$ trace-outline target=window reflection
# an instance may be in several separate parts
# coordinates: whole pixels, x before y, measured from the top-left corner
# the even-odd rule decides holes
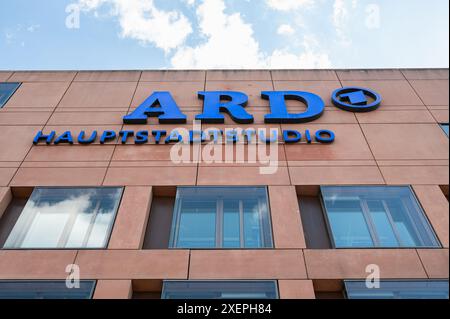
[[[404,186],[374,186],[370,187],[322,187],[321,189],[324,206],[336,248],[354,247],[358,248],[371,247],[438,247],[439,243],[424,213],[412,192],[410,187]]]
[[[4,248],[105,248],[122,193],[122,188],[36,188],[32,194],[6,242]]]
[[[163,286],[162,299],[247,299],[278,299],[277,286],[276,281],[165,281]]]
[[[248,187],[182,187],[177,190],[177,195],[171,234],[171,248],[257,248],[272,247],[272,237],[268,209],[267,190],[263,187],[252,188]]]

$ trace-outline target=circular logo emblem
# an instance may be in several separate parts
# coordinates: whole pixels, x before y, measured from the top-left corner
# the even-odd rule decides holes
[[[332,101],[335,106],[346,111],[355,112],[369,112],[375,110],[380,106],[382,99],[380,95],[376,92],[372,90],[366,88],[356,87],[346,87],[335,90],[332,95]]]

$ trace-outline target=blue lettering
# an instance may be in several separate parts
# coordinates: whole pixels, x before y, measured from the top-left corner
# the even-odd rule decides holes
[[[196,116],[196,120],[200,120],[203,123],[216,123],[223,124],[225,120],[224,115],[219,113],[223,112],[227,113],[236,123],[245,124],[253,123],[254,119],[253,116],[246,112],[244,108],[248,102],[248,97],[246,94],[239,92],[217,91],[210,92],[198,92],[199,97],[204,100],[204,113]],[[224,100],[229,102],[223,102]]]
[[[271,114],[265,115],[265,123],[288,124],[292,124],[303,123],[315,120],[323,114],[325,107],[323,100],[317,95],[312,93],[297,91],[267,91],[262,93],[262,98],[270,101]],[[307,108],[305,112],[296,114],[288,113],[285,101],[287,100],[296,100],[306,104]]]
[[[181,124],[186,123],[187,117],[180,110],[169,92],[154,92],[151,96],[146,99],[141,105],[137,107],[135,111],[123,118],[124,124],[146,124],[148,117],[158,117],[161,124]]]

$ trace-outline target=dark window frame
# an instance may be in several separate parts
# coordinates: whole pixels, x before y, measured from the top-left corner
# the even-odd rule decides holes
[[[440,249],[443,247],[437,234],[418,198],[411,185],[321,185],[320,188],[319,195],[322,211],[332,248],[333,249],[405,249]],[[377,233],[376,228],[371,221],[370,213],[360,203],[365,222],[372,240],[374,246],[354,247],[337,247],[334,236],[324,200],[322,189],[325,187],[337,187],[344,188],[359,187],[364,188],[368,187],[372,188],[391,187],[407,187],[409,190],[411,195],[419,207],[425,222],[431,231],[430,236],[436,241],[437,245],[435,246],[401,246],[401,245],[392,247],[390,246],[385,246],[378,244],[380,239],[376,240],[378,236],[374,237]],[[388,209],[389,220],[392,228],[392,217]],[[414,222],[412,223],[414,227],[415,228]],[[411,218],[408,214],[409,220]],[[396,227],[393,228],[395,231]]]
[[[280,298],[279,287],[278,280],[265,279],[259,280],[232,279],[230,280],[164,280],[163,282],[161,294],[161,299],[171,299],[166,297],[167,291],[166,283],[177,283],[184,284],[182,283],[191,284],[214,284],[214,286],[220,286],[221,283],[234,284],[247,284],[258,283],[263,284],[261,283],[269,284],[269,283],[274,285],[274,289],[273,293],[275,294],[275,298],[266,298],[269,300],[275,300]],[[192,298],[192,300],[200,300],[197,298]],[[212,291],[205,290],[205,293]],[[252,298],[248,298],[248,300],[252,300]],[[243,300],[240,297],[239,300]],[[221,289],[216,289],[219,290]]]
[[[406,283],[434,283],[432,282],[439,283],[447,283],[447,287],[448,285],[448,279],[380,279],[380,287],[381,291],[383,290],[382,285],[384,283],[399,283],[397,284]],[[356,298],[350,298],[349,295],[349,284],[354,284],[356,283],[361,285],[361,286],[365,284],[365,280],[357,279],[351,279],[347,280],[344,280],[344,292],[346,299],[358,299]],[[367,291],[377,291],[377,288],[369,289],[367,287]],[[372,299],[381,299],[375,297]],[[398,298],[391,298],[394,299],[400,299]],[[419,299],[419,298],[412,298],[415,299]],[[366,299],[368,298],[364,298],[362,299]],[[421,298],[420,299],[424,299],[425,298]],[[427,298],[430,299],[432,298]]]
[[[46,280],[48,279],[42,280],[14,280],[0,280],[0,286],[3,284],[45,284],[51,285],[54,284],[61,284],[61,288],[63,283],[65,284],[65,280]],[[90,285],[89,289],[84,289],[87,293],[85,298],[52,298],[48,297],[43,299],[48,299],[52,300],[59,299],[70,299],[74,300],[91,299],[94,297],[95,290],[97,285],[97,280],[80,280],[80,283]],[[65,288],[69,291],[77,291],[78,288],[71,288],[73,289]],[[2,298],[5,299],[24,299],[23,297],[21,298]],[[57,291],[53,291],[54,294],[59,292]],[[37,299],[41,299],[43,298],[34,298]],[[0,295],[0,300],[2,299]],[[52,292],[51,290],[48,292]]]
[[[111,223],[107,231],[107,235],[105,241],[104,247],[47,247],[43,248],[27,247],[24,248],[20,247],[0,247],[0,251],[3,250],[7,251],[22,250],[30,250],[30,251],[43,249],[53,251],[78,250],[104,250],[108,247],[113,231],[117,218],[123,198],[125,187],[121,186],[63,186],[37,186],[33,188],[33,191],[27,201],[30,199],[33,193],[37,189],[47,189],[45,190],[54,189],[104,189],[108,188],[121,190]],[[6,242],[10,234],[9,233],[5,242]],[[24,212],[22,211],[20,215]],[[14,224],[13,230],[15,226]]]
[[[272,221],[269,192],[267,186],[181,186],[177,188],[174,209],[172,216],[172,223],[170,231],[169,249],[192,249],[205,250],[209,249],[216,250],[241,250],[245,249],[249,250],[256,249],[274,249],[274,241]],[[238,189],[256,189],[254,188],[264,189],[264,199],[267,211],[267,216],[263,216],[260,214],[259,219],[261,228],[260,233],[262,245],[261,247],[244,247],[243,243],[244,239],[243,232],[244,225],[243,220],[243,205],[241,200],[240,202],[239,208],[240,218],[240,247],[223,247],[223,232],[224,228],[223,199],[215,200],[216,204],[215,219],[215,247],[196,248],[191,248],[177,247],[179,232],[179,225],[182,205],[179,204],[180,199],[178,196],[180,189],[221,189],[219,188]],[[264,212],[261,208],[263,204],[259,198],[258,202],[259,212]],[[266,226],[263,219],[267,219],[267,224]]]

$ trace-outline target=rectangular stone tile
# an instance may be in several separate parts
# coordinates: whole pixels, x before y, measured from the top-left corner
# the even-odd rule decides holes
[[[391,166],[379,167],[385,179],[387,184],[408,185],[414,184],[421,185],[444,185],[448,184],[449,180],[449,169],[448,165],[446,166],[402,166],[404,167],[396,166]]]
[[[101,186],[107,168],[20,168],[11,183],[12,186],[92,186]]]
[[[342,81],[342,86],[357,86],[366,88],[374,90],[380,94],[382,98],[382,106],[406,106],[423,105],[422,102],[408,82],[409,81],[403,80],[393,80],[373,81],[359,80],[357,81]]]
[[[447,248],[449,247],[449,202],[438,185],[414,185],[413,188],[416,195],[428,218],[442,245]]]
[[[217,70],[217,71],[213,70],[211,71],[207,71],[206,80],[209,81],[271,81],[271,76],[270,71],[262,70]]]
[[[114,155],[112,159],[114,161],[171,161],[171,150],[173,145],[153,145],[117,145]],[[198,148],[199,146],[194,147],[190,145],[185,145],[186,151],[190,153],[187,159],[194,160],[192,159],[197,158],[199,150]],[[173,165],[177,165],[177,163],[173,163]]]
[[[7,167],[9,168],[0,167],[0,186],[8,186],[9,183],[17,170],[17,168]]]
[[[32,142],[36,133],[42,128],[39,126],[1,126],[0,143],[0,161],[21,161],[24,159],[32,145]]]
[[[108,247],[108,249],[141,249],[145,234],[152,198],[152,187],[133,187],[129,186],[125,188],[120,205]]]
[[[418,249],[417,251],[429,278],[434,279],[449,279],[449,249],[437,249],[439,250],[431,249]]]
[[[3,82],[7,81],[7,79],[14,73],[10,72],[0,72],[0,81],[4,81]]]
[[[79,251],[76,260],[76,264],[80,267],[82,279],[181,279],[187,279],[189,254],[189,250],[104,250],[92,251],[94,250]]]
[[[87,81],[90,82],[102,82],[100,81],[109,82],[109,81],[116,82],[114,81],[123,82],[135,82],[139,81],[141,75],[141,71],[82,71],[77,74],[74,81],[81,82]]]
[[[43,280],[47,279],[51,280],[60,279],[65,279],[67,276],[66,267],[74,262],[77,251],[73,250],[59,250],[55,251],[37,250],[22,250],[18,251],[0,250],[0,279],[14,279],[18,280],[23,279],[32,279]]]
[[[193,250],[191,253],[189,273],[189,279],[210,280],[255,279],[306,279],[306,275],[305,266],[301,250]]]
[[[334,70],[272,70],[272,77],[274,81],[337,81],[338,79]]]
[[[355,114],[359,122],[365,124],[371,123],[372,124],[386,124],[391,123],[400,124],[423,123],[435,123],[435,120],[430,112],[426,110],[399,110],[385,111],[379,110],[375,112],[361,113]]]
[[[401,71],[396,69],[372,69],[368,70],[340,70],[336,72],[340,80],[404,80],[404,77]]]
[[[300,130],[303,136],[303,144],[291,144],[285,146],[288,161],[301,160],[368,160],[373,159],[372,154],[361,130],[359,125],[351,124],[329,124],[325,125],[319,124],[302,124],[301,126],[297,125],[282,125],[282,130]],[[314,144],[306,144],[305,130],[309,130],[313,138],[316,131],[325,129],[335,132],[335,141],[330,144],[312,143]]]
[[[141,81],[158,82],[200,82],[205,81],[205,71],[197,71],[193,70],[183,71],[163,70],[165,71],[142,71]]]
[[[315,299],[315,295],[313,283],[311,280],[278,280],[279,295],[280,299],[292,299],[296,300],[301,299]]]
[[[411,80],[410,82],[422,100],[426,105],[448,105],[449,101],[449,80]]]
[[[51,112],[0,112],[0,125],[43,125],[47,122],[51,115]]]
[[[57,106],[65,93],[70,83],[66,82],[28,82],[22,84],[6,104],[5,108],[35,107],[53,108]]]
[[[377,265],[380,269],[381,278],[386,279],[403,279],[428,278],[415,250],[410,249],[338,249],[336,250],[305,250],[304,254],[309,279],[365,279],[368,275],[366,271],[367,266],[373,264]]]
[[[87,161],[75,162],[61,161],[53,162],[55,161],[50,162],[46,161],[36,162],[24,161],[19,167],[26,168],[101,168],[99,167],[105,168],[109,167],[109,161]]]
[[[51,117],[47,125],[123,125],[123,118],[126,114],[126,112],[89,112],[55,112]]]
[[[198,92],[204,90],[204,82],[144,82],[140,81],[133,100],[131,110],[135,109],[149,97],[152,93],[159,91],[167,91],[171,93],[171,95],[179,107],[200,107],[204,104],[202,102],[198,97]]]
[[[279,249],[302,248],[306,248],[298,202],[295,186],[270,186],[269,190],[270,208],[275,248]]]
[[[285,160],[286,161],[284,145],[280,144],[248,144],[241,143],[237,144],[209,144],[201,146],[201,154],[199,165],[202,166],[220,166],[224,167],[229,166],[256,166],[260,167],[269,165],[269,163],[276,163],[279,165],[286,166]]]
[[[94,299],[102,300],[104,299],[109,300],[113,299],[114,300],[131,299],[133,293],[132,288],[132,280],[98,280],[96,284],[95,292],[93,298]]]
[[[402,72],[407,79],[410,80],[414,80],[418,79],[422,80],[435,79],[449,79],[449,69],[403,69]]]
[[[41,145],[32,147],[32,148],[24,161],[47,161],[51,162],[58,161],[64,162],[101,161],[109,161],[111,158],[114,150],[114,146],[110,145],[72,145],[68,146],[58,145]]]
[[[332,106],[331,100],[332,92],[337,89],[342,87],[339,81],[274,81],[274,87],[276,91],[304,91],[308,92],[313,93],[321,97],[324,102],[326,106]],[[298,101],[286,101],[286,105],[289,106],[289,111],[293,110],[292,108],[303,104]]]
[[[449,110],[447,109],[443,110],[430,110],[431,113],[435,119],[438,123],[449,123]]]
[[[86,107],[84,108],[96,107],[121,108],[130,106],[131,101],[136,88],[137,82],[73,82],[64,97],[59,106],[60,108],[71,107]]]
[[[8,82],[71,82],[74,78],[77,72],[55,71],[19,71],[21,72],[16,72],[9,78]]]
[[[291,179],[293,185],[359,185],[385,184],[383,178],[377,166],[360,166],[356,167],[350,166],[346,167],[338,166],[333,167],[289,167],[289,172]]]
[[[196,180],[197,168],[195,167],[144,167],[146,168],[112,167],[114,168],[109,168],[105,180],[104,185],[145,186],[153,186],[176,185],[180,186],[185,185],[195,185]]]
[[[248,107],[260,106],[264,106],[268,107],[269,103],[261,98],[261,91],[273,91],[273,86],[271,81],[258,81],[206,81],[206,91],[235,91],[245,93],[248,97]]]
[[[261,169],[265,169],[265,167],[219,167],[221,168],[213,167],[199,167],[197,185],[290,185],[289,173],[287,167],[281,167],[275,168],[277,173],[271,174],[261,174]]]
[[[394,160],[407,159],[409,160],[414,159],[449,159],[449,143],[447,138],[438,125],[434,124],[363,124],[361,126],[372,151],[377,160],[383,160],[396,159]]]

